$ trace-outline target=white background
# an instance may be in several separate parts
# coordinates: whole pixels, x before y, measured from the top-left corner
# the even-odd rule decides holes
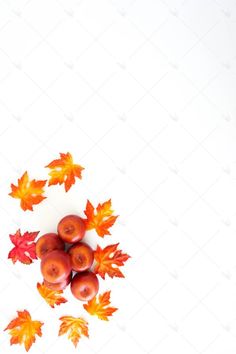
[[[84,316],[89,322],[90,339],[81,339],[77,351],[81,353],[133,353],[230,354],[236,351],[236,240],[236,120],[236,2],[232,0],[50,0],[0,0],[0,228],[1,232],[0,263],[0,349],[3,354],[24,353],[23,347],[9,345],[9,335],[2,331],[19,310],[28,309],[33,318],[44,322],[42,338],[38,338],[29,352],[53,354],[64,351],[74,353],[73,345],[65,336],[58,338],[59,316],[64,315]],[[113,228],[113,235],[102,240],[91,231],[87,238],[92,245],[120,242],[120,248],[132,256],[123,270],[127,278],[101,282],[101,291],[112,289],[112,304],[120,309],[108,323],[89,316],[67,290],[65,294],[69,302],[53,310],[40,297],[36,289],[36,283],[41,280],[38,262],[28,267],[18,263],[14,265],[6,258],[11,247],[8,235],[17,229],[43,232],[54,231],[60,218],[68,213],[82,213],[88,197],[94,205],[111,197],[119,220]],[[47,177],[45,166],[61,152],[72,152],[75,161],[85,166],[83,178],[66,195],[61,187],[51,187],[47,192],[48,199],[35,208],[34,212],[23,212],[19,207],[19,202],[9,197],[10,185],[27,169],[31,178],[42,179]]]

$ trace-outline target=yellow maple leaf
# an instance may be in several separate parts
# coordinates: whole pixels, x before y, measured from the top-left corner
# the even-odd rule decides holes
[[[42,336],[41,327],[43,323],[39,321],[32,321],[30,313],[26,310],[22,311],[17,311],[18,315],[16,318],[11,321],[5,329],[5,330],[9,330],[9,334],[11,335],[10,343],[11,345],[16,344],[24,344],[26,351],[28,351],[36,339],[36,335],[40,336],[41,337]]]
[[[89,200],[87,202],[86,209],[84,212],[87,218],[86,220],[85,218],[86,228],[88,230],[95,229],[97,233],[100,237],[104,237],[106,235],[110,235],[110,233],[109,229],[115,222],[118,216],[111,215],[113,214],[113,210],[111,208],[111,199],[101,204],[99,203],[96,209],[96,215],[95,213],[95,209]]]
[[[103,249],[98,245],[97,244],[97,248],[94,253],[94,258],[96,262],[94,270],[94,272],[98,274],[104,279],[106,274],[112,278],[114,277],[118,277],[123,278],[124,276],[119,267],[123,266],[124,264],[130,257],[129,255],[124,253],[120,250],[117,250],[119,243],[115,244],[109,245]]]
[[[59,305],[63,303],[66,303],[67,301],[64,297],[60,296],[64,293],[62,292],[64,291],[60,290],[55,291],[48,288],[43,284],[37,283],[37,287],[38,291],[40,294],[49,305],[53,308],[56,306],[54,305]]]
[[[71,340],[75,347],[76,347],[82,335],[88,337],[89,337],[88,328],[88,324],[84,319],[80,318],[81,317],[76,318],[72,316],[63,316],[58,319],[62,321],[62,322],[60,326],[59,333],[58,335],[60,336],[65,334],[68,333],[68,339]]]
[[[98,299],[96,296],[85,304],[83,306],[87,312],[91,315],[96,315],[99,319],[107,321],[109,316],[112,316],[113,313],[119,309],[113,307],[109,307],[110,301],[110,291],[108,291],[103,294],[99,294]]]
[[[26,171],[18,181],[18,185],[11,184],[11,189],[13,190],[9,194],[12,198],[20,199],[20,205],[21,207],[24,211],[29,210],[33,211],[33,205],[38,204],[47,197],[43,196],[44,191],[43,187],[44,187],[47,181],[45,180],[36,180],[34,179],[30,181],[29,178],[27,171]]]
[[[60,159],[56,159],[54,160],[46,166],[48,168],[52,170],[49,173],[50,178],[49,181],[49,186],[58,184],[60,185],[64,183],[66,193],[68,191],[75,182],[75,177],[81,179],[82,177],[81,173],[84,168],[78,164],[74,164],[72,155],[68,152],[66,154],[62,153],[60,153]]]

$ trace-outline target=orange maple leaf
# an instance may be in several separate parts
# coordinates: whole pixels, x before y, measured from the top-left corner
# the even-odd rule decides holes
[[[66,334],[68,331],[68,339],[71,340],[75,347],[76,347],[82,335],[89,337],[88,328],[88,324],[84,319],[80,318],[76,318],[72,316],[63,316],[58,319],[62,321],[59,331],[59,336]]]
[[[64,183],[65,191],[67,192],[75,182],[75,177],[77,177],[81,179],[82,177],[81,173],[84,168],[78,164],[74,164],[72,156],[68,151],[66,154],[62,153],[60,153],[60,159],[53,160],[53,161],[46,166],[46,167],[52,169],[49,173],[50,178],[49,181],[49,186],[53,185],[60,184],[60,185]]]
[[[26,351],[28,351],[36,339],[36,335],[40,336],[41,337],[42,336],[41,327],[43,323],[39,321],[32,321],[30,313],[26,310],[22,311],[17,311],[18,315],[16,318],[11,321],[5,329],[5,330],[9,330],[9,334],[11,335],[10,343],[11,345],[16,344],[24,344]]]
[[[60,296],[64,293],[62,292],[64,291],[60,290],[55,291],[48,288],[43,284],[37,283],[37,287],[38,291],[40,294],[49,305],[53,308],[56,306],[54,305],[59,305],[63,303],[66,303],[67,301],[64,297]]]
[[[83,306],[87,312],[91,315],[96,315],[99,319],[103,320],[108,321],[108,316],[112,316],[112,315],[116,310],[117,312],[117,308],[111,307],[109,307],[110,301],[110,292],[112,291],[108,291],[103,294],[99,294],[98,298],[98,300],[96,296],[85,304]]]
[[[89,200],[88,200],[86,205],[86,209],[84,212],[87,218],[86,220],[85,218],[86,228],[88,230],[95,229],[97,233],[100,237],[104,237],[106,235],[110,235],[110,233],[109,229],[115,222],[118,216],[111,215],[113,214],[113,210],[111,208],[111,199],[101,204],[99,203],[96,209],[96,216],[95,213],[95,209]]]
[[[112,278],[114,277],[118,277],[123,278],[124,276],[123,274],[118,267],[123,266],[125,261],[126,261],[131,257],[127,254],[123,253],[122,252],[121,250],[117,250],[119,243],[115,244],[106,246],[103,250],[98,244],[97,248],[94,253],[94,257],[96,262],[94,270],[94,272],[98,274],[104,279],[105,279],[105,274],[106,274]],[[117,267],[113,267],[113,265],[119,266]]]
[[[25,232],[22,236],[20,230],[19,228],[14,235],[9,235],[11,242],[16,246],[12,248],[8,255],[8,258],[12,260],[13,263],[17,262],[15,261],[19,261],[22,263],[27,264],[31,264],[33,259],[37,259],[37,257],[35,249],[36,245],[34,241],[37,236],[39,232]]]
[[[43,187],[44,187],[47,181],[45,180],[36,180],[34,179],[30,181],[28,175],[27,170],[18,181],[18,185],[11,184],[11,189],[13,190],[9,194],[12,198],[20,199],[20,205],[21,207],[24,211],[29,210],[33,211],[33,205],[38,204],[47,197],[43,196],[44,191]]]

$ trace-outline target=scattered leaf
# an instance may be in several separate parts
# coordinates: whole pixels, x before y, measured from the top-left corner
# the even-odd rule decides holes
[[[96,315],[99,319],[103,320],[108,321],[108,317],[112,315],[116,310],[117,312],[117,308],[111,307],[109,307],[110,301],[110,291],[108,291],[103,294],[99,294],[98,299],[95,297],[89,301],[85,304],[83,306],[87,312],[91,315]]]
[[[75,347],[76,347],[82,335],[89,337],[88,328],[88,324],[84,319],[80,318],[76,318],[72,316],[64,316],[59,318],[62,322],[60,326],[59,332],[59,336],[66,334],[68,331],[68,339],[71,340]]]
[[[40,294],[49,305],[53,308],[56,306],[54,305],[59,305],[63,303],[66,303],[67,301],[64,297],[60,296],[64,293],[63,292],[62,290],[55,291],[48,288],[43,284],[37,283],[37,287],[38,291]]]
[[[96,209],[96,216],[95,213],[95,209],[89,200],[87,202],[86,209],[84,212],[87,218],[86,220],[85,218],[86,228],[88,230],[95,229],[97,233],[100,237],[104,237],[106,235],[110,235],[110,233],[109,229],[115,222],[118,216],[111,215],[113,214],[113,210],[111,208],[111,199],[101,204],[99,203]]]
[[[47,197],[43,196],[44,191],[43,187],[44,187],[47,181],[45,180],[36,180],[34,179],[30,181],[28,175],[27,170],[18,181],[18,185],[11,184],[11,189],[13,190],[9,194],[12,198],[20,199],[20,205],[21,207],[24,211],[29,210],[33,211],[33,205],[38,204]]]
[[[124,276],[123,274],[118,267],[122,266],[123,266],[125,261],[126,261],[131,257],[127,254],[123,253],[122,252],[121,250],[117,250],[119,243],[115,244],[106,246],[103,250],[98,244],[97,248],[94,253],[94,257],[96,262],[94,270],[94,272],[98,274],[104,279],[105,279],[105,274],[106,274],[112,278],[114,277],[118,277],[123,278]],[[116,265],[117,267],[113,267],[113,265]]]
[[[67,192],[75,182],[75,177],[77,177],[81,179],[82,177],[81,173],[84,168],[78,164],[74,164],[72,156],[68,151],[66,154],[62,153],[60,153],[60,159],[53,160],[53,161],[46,166],[48,168],[52,170],[49,173],[50,178],[49,181],[49,186],[53,185],[60,184],[60,185],[64,183],[65,191]]]
[[[28,351],[36,339],[36,335],[40,336],[41,337],[42,336],[41,327],[43,323],[39,321],[32,321],[30,313],[26,310],[22,311],[17,311],[18,315],[16,318],[11,321],[5,329],[5,330],[9,330],[9,334],[11,335],[10,343],[11,345],[16,344],[24,344],[26,351]]]
[[[11,258],[13,263],[17,262],[15,261],[20,261],[21,263],[28,264],[32,263],[32,259],[37,259],[35,248],[36,245],[34,241],[37,236],[39,232],[25,232],[22,236],[20,230],[19,228],[14,235],[9,235],[11,242],[16,246],[9,252],[8,257],[10,260]]]

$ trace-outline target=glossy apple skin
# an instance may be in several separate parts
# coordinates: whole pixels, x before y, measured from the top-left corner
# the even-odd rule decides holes
[[[61,250],[55,250],[51,252],[46,254],[42,259],[41,264],[41,270],[43,277],[47,282],[52,283],[59,283],[66,279],[68,277],[72,270],[71,266],[70,257],[67,253]]]
[[[87,270],[91,267],[94,260],[94,253],[91,247],[87,244],[83,242],[79,242],[70,247],[68,251],[69,257],[70,255],[72,269],[75,271],[80,272]]]
[[[49,233],[45,234],[38,239],[36,243],[36,254],[39,259],[43,258],[46,254],[54,250],[64,250],[65,246],[63,241],[59,237],[56,233]]]
[[[76,215],[68,215],[61,219],[58,225],[57,229],[59,236],[64,242],[69,243],[75,243],[79,241],[84,237],[85,233],[85,224],[84,220],[80,217]]]
[[[51,283],[47,281],[46,282],[45,278],[43,282],[46,287],[52,290],[56,291],[63,290],[70,284],[72,277],[72,273],[70,273],[68,277],[61,282],[57,283]]]
[[[82,301],[88,301],[92,299],[98,292],[99,288],[99,284],[97,276],[93,273],[89,271],[86,271],[81,273],[77,273],[74,277],[71,282],[71,291],[74,296],[78,299]]]

